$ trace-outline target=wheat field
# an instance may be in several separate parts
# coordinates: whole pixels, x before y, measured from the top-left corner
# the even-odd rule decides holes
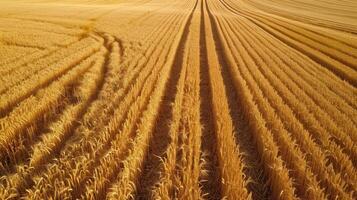
[[[93,0],[0,0],[0,199],[98,199],[142,199],[216,200],[313,199],[357,199],[357,1],[353,0]]]

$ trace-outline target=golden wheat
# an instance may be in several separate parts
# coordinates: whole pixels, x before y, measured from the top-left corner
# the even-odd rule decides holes
[[[0,0],[0,199],[180,199],[184,200],[211,199],[357,199],[357,100],[357,47],[356,2],[349,0],[294,0],[216,0],[80,0],[55,1],[51,0]]]

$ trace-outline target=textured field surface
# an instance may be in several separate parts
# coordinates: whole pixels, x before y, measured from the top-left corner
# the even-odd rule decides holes
[[[202,199],[258,200],[263,199],[357,199],[357,0],[106,0],[52,0],[12,1],[0,0],[0,199],[165,199],[197,200]]]

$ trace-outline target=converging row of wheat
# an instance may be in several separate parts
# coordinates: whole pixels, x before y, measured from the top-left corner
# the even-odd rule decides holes
[[[322,199],[357,199],[357,1],[353,0],[76,0],[0,0],[0,199],[59,199],[120,199],[205,200]]]

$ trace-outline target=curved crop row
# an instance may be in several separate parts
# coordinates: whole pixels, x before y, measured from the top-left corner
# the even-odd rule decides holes
[[[95,55],[99,59],[96,61],[91,61],[96,63],[83,75],[83,78],[76,89],[74,96],[78,101],[78,103],[67,105],[60,118],[56,121],[50,124],[49,131],[41,136],[41,140],[32,146],[32,148],[29,159],[24,171],[18,171],[15,175],[8,177],[6,190],[14,192],[23,190],[26,186],[27,182],[33,173],[37,172],[41,166],[47,162],[52,154],[59,150],[60,146],[64,143],[76,121],[95,93],[102,78],[100,74],[103,74],[103,57],[99,54]],[[19,193],[13,193],[18,197]]]
[[[94,45],[86,47],[82,49],[76,53],[71,55],[65,59],[58,63],[57,63],[50,67],[48,67],[39,73],[32,76],[32,78],[25,81],[20,85],[15,86],[5,93],[0,96],[1,100],[0,101],[0,116],[3,116],[15,105],[20,101],[31,95],[33,92],[45,86],[55,79],[58,78],[84,59],[88,57],[93,53],[99,50],[100,44],[94,42]]]
[[[11,90],[11,87],[15,87],[16,85],[20,85],[35,74],[39,73],[48,67],[53,67],[56,63],[61,61],[72,54],[74,54],[87,46],[91,39],[80,41],[77,43],[72,44],[65,48],[59,49],[48,49],[50,53],[32,63],[29,63],[23,66],[17,66],[16,69],[1,77],[0,95],[8,90]],[[13,79],[14,75],[18,78]]]
[[[76,159],[65,156],[69,159],[64,159],[69,161],[57,167],[64,167],[70,169],[72,164],[79,166],[83,166],[80,168],[83,169],[94,170],[94,166],[101,163],[96,164],[88,158],[93,158],[97,157],[98,162],[100,157],[100,155],[107,152],[107,151],[111,146],[115,147],[113,144],[109,146],[113,139],[113,143],[118,142],[125,142],[119,139],[125,137],[125,141],[129,139],[120,134],[117,135],[117,128],[121,127],[122,124],[127,124],[127,130],[125,129],[122,131],[129,134],[134,127],[132,126],[135,124],[132,120],[136,119],[140,113],[141,109],[138,107],[140,102],[140,107],[144,106],[147,99],[145,94],[142,98],[134,99],[139,95],[144,83],[145,77],[147,77],[150,73],[154,73],[158,68],[154,68],[155,71],[150,72],[150,67],[146,67],[144,71],[139,74],[138,81],[133,85],[119,105],[114,112],[115,117],[111,119],[106,128],[102,130],[95,142],[94,141],[95,138],[88,138],[89,140],[82,140],[82,142],[76,144],[72,147],[80,151],[73,152],[79,156],[78,152],[88,152],[86,157],[81,156]],[[81,178],[76,179],[81,182],[74,181],[69,185],[72,187],[76,187],[84,180],[88,179],[81,175]],[[62,196],[70,194],[75,194],[67,190],[71,188],[67,186],[67,189],[63,188],[67,192],[60,194],[51,194],[55,196],[58,195]],[[150,66],[155,66],[155,59],[154,61],[155,56],[146,64]],[[131,107],[127,106],[137,101],[137,106],[132,105]],[[149,81],[150,84],[144,87],[150,89],[152,82]],[[67,179],[65,177],[70,178],[66,174],[61,180]],[[156,49],[155,54],[160,52],[160,49]],[[133,123],[125,122],[125,121],[126,118]],[[130,108],[127,113],[122,111]],[[41,186],[37,184],[36,188],[41,188]],[[155,78],[149,75],[150,79]],[[102,162],[102,165],[105,165],[105,162]],[[73,188],[76,192],[78,189]],[[48,172],[52,174],[56,172],[54,172]],[[97,144],[97,147],[92,146]],[[58,171],[54,167],[53,171],[54,170]],[[71,160],[75,161],[74,164]],[[145,90],[148,92],[151,90]],[[103,157],[103,161],[106,159]],[[73,173],[77,173],[74,170]],[[49,178],[48,181],[52,181]],[[89,153],[91,151],[94,153]],[[132,116],[135,115],[136,117]]]
[[[0,140],[0,146],[1,150],[0,156],[2,161],[1,164],[5,166],[16,161],[18,147],[21,147],[22,142],[29,142],[36,133],[36,127],[41,124],[37,122],[43,121],[46,122],[46,120],[53,110],[54,111],[61,104],[61,100],[64,96],[63,95],[70,85],[74,84],[79,76],[88,70],[96,56],[92,56],[85,60],[78,66],[72,69],[59,79],[51,84],[49,87],[39,90],[37,96],[32,96],[26,99],[7,116],[0,121],[2,134]],[[20,115],[22,119],[19,119]]]

